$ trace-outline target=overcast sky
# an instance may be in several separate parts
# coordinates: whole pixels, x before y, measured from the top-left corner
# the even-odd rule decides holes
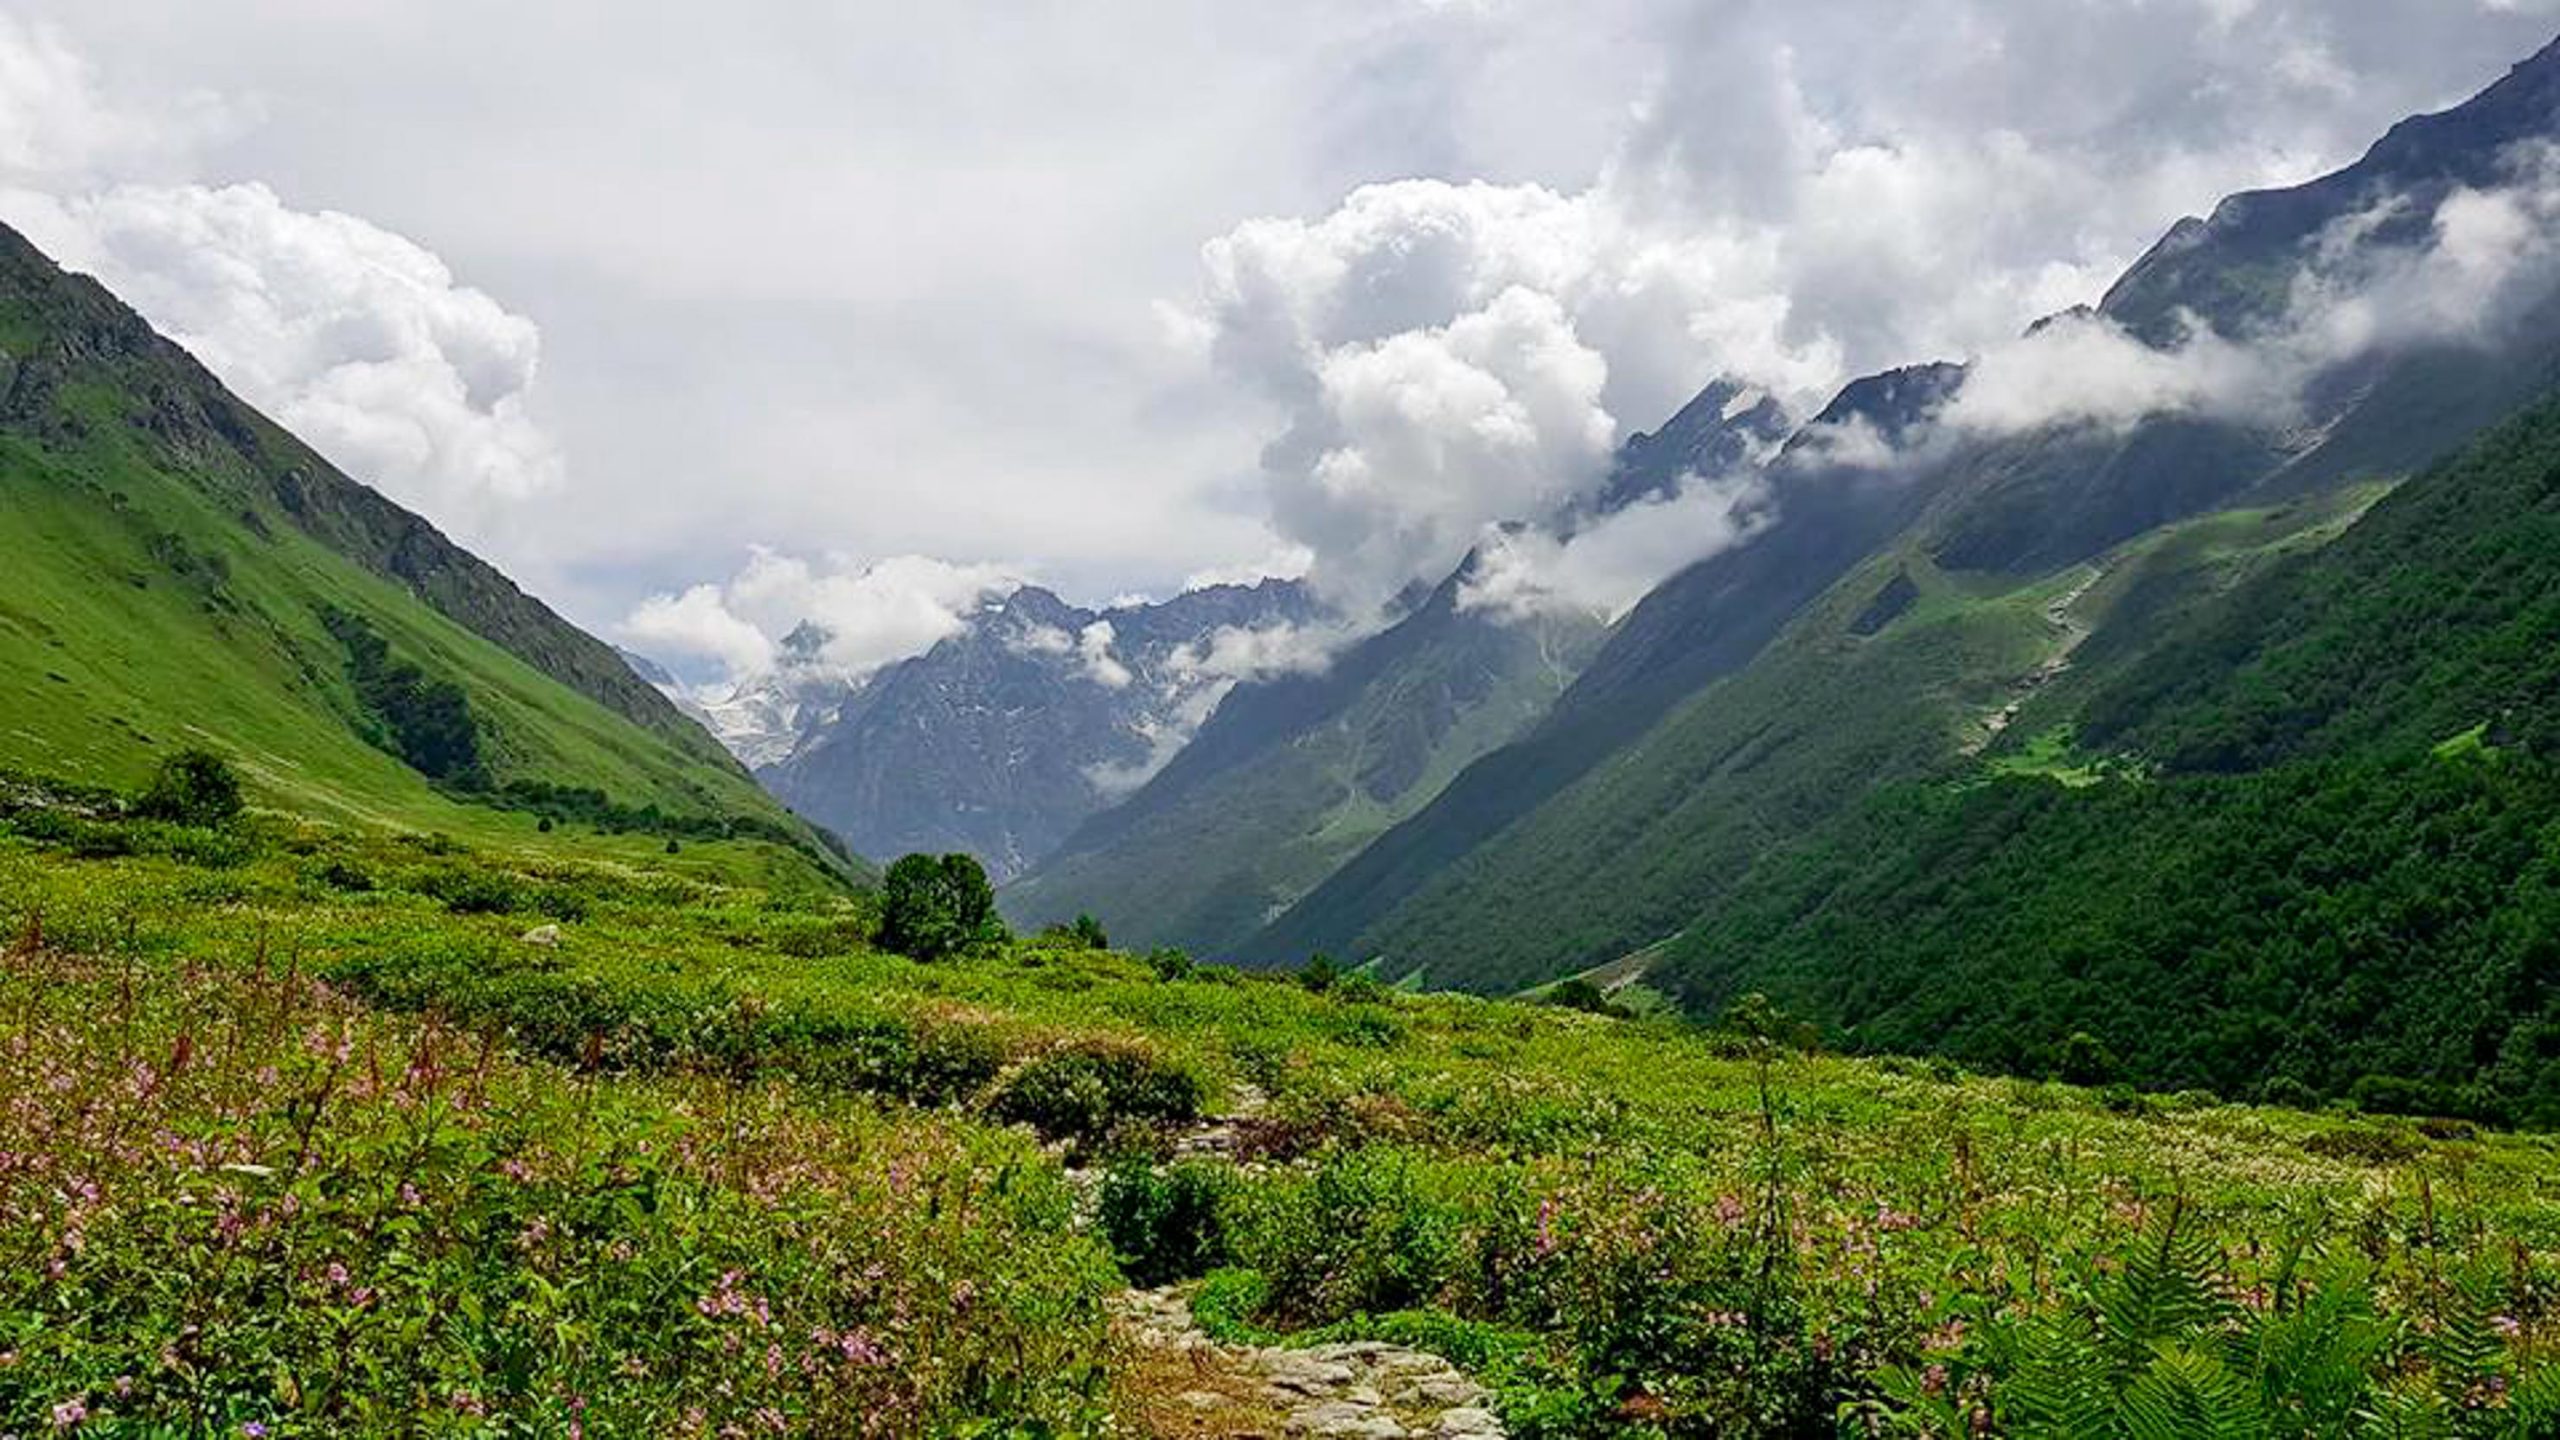
[[[0,0],[0,215],[111,285],[343,465],[443,524],[582,622],[710,672],[750,669],[799,612],[856,632],[855,662],[919,647],[977,593],[1027,574],[1089,602],[1219,574],[1302,569],[1356,601],[1443,567],[1493,520],[1519,517],[1588,487],[1612,446],[1724,373],[1807,410],[1854,373],[1994,346],[2039,315],[2091,299],[2169,223],[2238,188],[2298,180],[2350,160],[2397,117],[2460,100],[2551,39],[2560,0],[1393,0],[854,3],[790,0],[665,7],[575,0]]]

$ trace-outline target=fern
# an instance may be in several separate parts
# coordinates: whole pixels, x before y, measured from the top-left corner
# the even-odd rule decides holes
[[[2272,1308],[2255,1312],[2224,1298],[2221,1261],[2176,1207],[2118,1255],[2114,1271],[2089,1276],[2080,1302],[2055,1313],[1983,1326],[1964,1359],[1974,1372],[1993,1375],[1992,1400],[2000,1435],[2025,1440],[2560,1440],[2560,1365],[2527,1366],[2502,1333],[2514,1283],[2484,1262],[2434,1286],[2429,1323],[2419,1326],[2380,1313],[2370,1267],[2360,1258],[2289,1249],[2280,1255]],[[1901,1434],[1963,1435],[1970,1417],[1941,1384],[1890,1371],[1877,1382]]]
[[[2214,1354],[2171,1341],[2158,1346],[2150,1366],[2124,1390],[2117,1404],[2126,1440],[2263,1440],[2270,1433],[2261,1397]]]
[[[2233,1315],[2234,1307],[2217,1292],[2218,1256],[2201,1227],[2187,1226],[2188,1208],[2181,1198],[2124,1258],[2121,1274],[2102,1279],[2092,1287],[2105,1333],[2105,1347],[2111,1370],[2122,1382],[2148,1368],[2158,1345],[2216,1330]]]

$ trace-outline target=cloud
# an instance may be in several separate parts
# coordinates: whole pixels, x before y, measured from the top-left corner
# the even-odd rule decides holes
[[[1582,529],[1560,536],[1538,527],[1503,527],[1488,535],[1478,550],[1477,566],[1459,596],[1460,607],[1524,618],[1544,613],[1591,613],[1613,622],[1656,586],[1688,566],[1750,540],[1770,517],[1769,492],[1760,474],[1750,472],[1722,477],[1687,476],[1672,494],[1639,502],[1602,517]]]
[[[2105,318],[2087,311],[2070,313],[1977,357],[1940,424],[1954,434],[2013,434],[2059,425],[2122,429],[2154,415],[2194,414],[2284,427],[2304,420],[2308,394],[2325,375],[2370,357],[2417,348],[2497,344],[2560,284],[2560,149],[2534,145],[2507,157],[2511,183],[2489,189],[2459,188],[2443,199],[2405,241],[2392,238],[2407,222],[2407,199],[2395,197],[2338,221],[2312,244],[2280,316],[2231,334],[2191,316],[2184,336],[2170,346],[2148,346]]]
[[[242,120],[235,108],[208,92],[192,91],[142,104],[108,94],[96,69],[56,27],[0,13],[0,178],[21,185],[79,183],[106,173],[127,174],[172,163],[215,136],[235,128]]]
[[[690,664],[697,677],[706,663],[717,670],[706,689],[734,688],[770,672],[781,658],[780,642],[804,624],[815,626],[824,638],[809,663],[838,680],[857,681],[891,663],[917,655],[960,630],[980,605],[1021,585],[1017,570],[992,564],[956,564],[922,556],[897,556],[867,563],[836,556],[818,561],[761,548],[729,580],[645,598],[615,628],[628,643],[672,664]],[[1069,653],[1079,642],[1063,631],[1054,631],[1054,653]]]
[[[730,610],[720,585],[701,584],[676,595],[652,596],[635,609],[620,627],[626,642],[654,658],[665,660],[711,660],[731,676],[757,675],[771,669],[778,650],[774,639]]]
[[[575,465],[556,485],[495,506],[484,543],[550,599],[592,624],[729,572],[749,544],[1038,561],[1044,579],[1075,598],[1168,590],[1193,571],[1245,572],[1285,545],[1258,454],[1324,403],[1317,375],[1332,352],[1449,328],[1515,285],[1553,301],[1578,345],[1607,362],[1598,405],[1619,432],[1651,427],[1718,372],[1742,372],[1802,408],[1844,374],[1988,350],[2036,316],[2088,298],[2181,212],[2345,161],[2400,116],[2456,100],[2550,37],[2550,0],[2079,0],[1552,0],[1203,6],[1192,0],[1106,0],[1008,15],[1011,44],[982,45],[983,7],[763,4],[751,26],[711,7],[677,7],[638,25],[610,1],[291,6],[291,44],[257,0],[19,0],[1,55],[1,182],[54,194],[260,179],[293,208],[359,214],[432,247],[458,276],[540,322],[544,368],[527,409]],[[1201,242],[1234,237],[1251,292],[1220,299],[1200,263]],[[1418,557],[1475,534],[1473,504],[1416,529]],[[235,98],[228,124],[183,98],[211,89]]]
[[[1115,627],[1108,620],[1097,620],[1084,627],[1077,637],[1077,650],[1088,678],[1107,689],[1126,689],[1134,680],[1133,672],[1113,655],[1112,648],[1116,638]]]
[[[1160,322],[1166,334],[1278,409],[1259,478],[1275,531],[1314,553],[1308,574],[1331,593],[1380,594],[1445,572],[1491,521],[1545,522],[1557,498],[1588,495],[1606,471],[1594,434],[1648,427],[1713,378],[1740,378],[1811,414],[1851,376],[1930,359],[1986,356],[1967,418],[1988,427],[2074,413],[2094,424],[2244,398],[2264,376],[2256,360],[2208,343],[2163,357],[2094,322],[2055,326],[2026,348],[2011,343],[2029,321],[2093,300],[2173,219],[2235,190],[2301,180],[2346,159],[2401,113],[2450,100],[2488,77],[2439,78],[2428,42],[2530,33],[2472,10],[2390,0],[2348,11],[2303,0],[2171,0],[2121,7],[1910,0],[1811,7],[1741,0],[1715,5],[1606,0],[1567,7],[1525,2],[1437,9],[1518,75],[1586,56],[1591,36],[1628,37],[1611,55],[1632,114],[1579,181],[1457,184],[1417,179],[1357,188],[1326,214],[1252,219],[1206,245],[1201,297]],[[1442,376],[1422,361],[1498,300],[1520,315],[1540,306],[1544,353],[1588,357],[1577,407],[1522,407],[1521,443],[1490,458],[1472,449],[1487,414],[1520,393],[1521,376]],[[1396,371],[1392,401],[1360,409],[1353,380],[1371,367]],[[1566,540],[1514,535],[1509,561],[1562,561]],[[1715,495],[1696,496],[1700,544],[1717,545]],[[2500,215],[2474,216],[2481,253],[2494,252]],[[1581,570],[1558,594],[1602,594]],[[1661,562],[1630,554],[1630,583]],[[1589,564],[1611,551],[1586,539]]]
[[[1263,453],[1263,485],[1276,531],[1309,554],[1308,579],[1351,609],[1372,608],[1408,584],[1445,576],[1490,523],[1544,518],[1588,494],[1604,477],[1626,413],[1654,420],[1703,381],[1701,356],[1721,352],[1731,366],[1791,392],[1812,392],[1837,372],[1841,360],[1826,343],[1793,350],[1778,335],[1787,305],[1762,293],[1730,303],[1712,292],[1715,275],[1760,263],[1744,246],[1631,228],[1605,195],[1566,196],[1541,187],[1410,181],[1361,188],[1323,219],[1250,221],[1205,247],[1205,292],[1198,311],[1218,370],[1281,406],[1287,428]]]
[[[1173,760],[1239,684],[1321,672],[1344,647],[1356,640],[1366,627],[1338,620],[1303,623],[1277,621],[1255,626],[1226,626],[1173,648],[1144,677],[1156,688],[1149,707],[1136,721],[1137,735],[1149,748],[1139,760],[1090,766],[1083,773],[1099,794],[1113,800],[1137,790]],[[1084,633],[1088,643],[1109,622],[1098,622]]]

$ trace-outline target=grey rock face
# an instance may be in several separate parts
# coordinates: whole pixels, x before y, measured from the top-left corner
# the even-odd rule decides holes
[[[1213,651],[1222,633],[1306,622],[1317,610],[1301,586],[1272,580],[1257,586],[1211,586],[1165,602],[1092,610],[1072,606],[1045,590],[1028,587],[984,608],[956,635],[833,696],[802,693],[779,721],[793,732],[782,753],[758,768],[768,787],[800,813],[840,833],[859,853],[886,858],[913,851],[971,853],[1000,884],[1043,856],[1079,824],[1141,783],[1185,742],[1229,683]]]

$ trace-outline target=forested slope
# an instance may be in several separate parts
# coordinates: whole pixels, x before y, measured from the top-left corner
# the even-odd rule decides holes
[[[2082,767],[2104,764],[2107,779],[2073,788],[2034,775],[1895,787],[1817,839],[1770,857],[1670,950],[1658,975],[1690,1005],[1710,1009],[1746,990],[1765,990],[1868,1048],[1934,1050],[2001,1067],[2083,1066],[2151,1086],[2203,1085],[2250,1093],[2351,1095],[2369,1104],[2560,1124],[2560,496],[2560,402],[2548,402],[2387,498],[2335,544],[2291,560],[2172,626],[2078,704]]]

